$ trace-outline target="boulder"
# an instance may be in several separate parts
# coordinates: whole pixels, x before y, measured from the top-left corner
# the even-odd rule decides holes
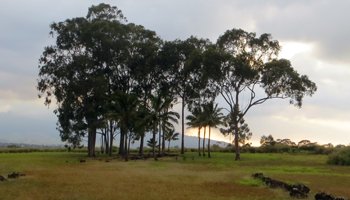
[[[17,172],[13,172],[9,174],[8,175],[8,179],[15,179],[19,177],[20,175],[21,174]]]
[[[6,181],[8,180],[4,177],[0,175],[0,181]]]
[[[336,197],[330,194],[328,194],[324,192],[320,192],[315,195],[315,200],[346,200],[345,198],[341,197]]]
[[[251,177],[262,180],[265,184],[271,188],[280,188],[285,190],[288,191],[290,196],[294,198],[307,198],[310,191],[310,189],[306,186],[302,184],[299,184],[291,185],[284,182],[267,177],[266,177],[261,173],[255,173],[251,175],[253,176]]]

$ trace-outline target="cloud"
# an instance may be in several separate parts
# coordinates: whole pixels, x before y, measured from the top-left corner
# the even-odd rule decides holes
[[[317,1],[284,1],[286,4],[271,4],[268,6],[270,11],[268,15],[270,17],[256,17],[257,23],[257,32],[270,32],[276,38],[280,40],[295,40],[301,42],[309,42],[316,43],[318,47],[315,54],[319,60],[331,60],[338,63],[341,62],[346,63],[350,61],[349,55],[350,51],[350,42],[347,38],[350,33],[350,28],[347,23],[346,19],[348,18],[348,8],[350,5],[350,1]]]
[[[0,141],[15,142],[27,143],[32,144],[61,144],[58,131],[56,129],[55,121],[56,121],[55,117],[49,110],[45,111],[44,108],[31,105],[31,106],[26,105],[18,106],[17,104],[15,109],[11,108],[5,112],[0,112]],[[27,109],[23,110],[20,109]]]
[[[345,0],[333,1],[325,1],[313,0],[308,1],[296,0],[292,1],[258,0],[239,1],[235,0],[223,0],[219,1],[205,0],[174,0],[170,1],[158,0],[141,1],[137,0],[106,1],[92,0],[57,1],[37,0],[33,1],[11,0],[3,0],[0,9],[0,22],[1,26],[0,41],[0,139],[17,140],[25,137],[27,141],[36,140],[59,141],[58,133],[55,129],[56,117],[43,105],[42,100],[37,100],[36,82],[38,71],[38,60],[45,46],[52,44],[53,40],[49,35],[49,25],[53,22],[57,22],[74,17],[85,16],[89,6],[103,2],[118,6],[123,12],[130,22],[143,25],[147,28],[155,31],[164,39],[171,40],[179,38],[184,39],[192,35],[208,38],[214,42],[222,34],[228,29],[239,28],[260,34],[266,32],[272,34],[273,38],[279,40],[286,49],[291,49],[289,53],[282,55],[292,61],[294,68],[302,74],[307,74],[318,86],[318,92],[311,98],[305,98],[303,109],[298,109],[289,105],[287,101],[272,101],[254,108],[247,117],[246,121],[254,132],[253,141],[259,141],[260,134],[272,134],[277,138],[289,137],[294,140],[299,140],[308,137],[312,140],[331,141],[338,143],[349,141],[345,119],[349,119],[350,106],[348,102],[350,86],[349,82],[350,72],[349,66],[350,60],[350,42],[347,38],[350,32],[350,28],[347,23],[349,12],[350,2]]]

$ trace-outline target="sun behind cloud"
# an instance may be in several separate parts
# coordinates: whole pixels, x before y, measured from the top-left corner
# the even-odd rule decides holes
[[[288,59],[292,59],[295,56],[299,54],[303,54],[310,53],[313,51],[314,47],[314,45],[310,43],[299,42],[291,41],[287,41],[285,42],[281,42],[281,47],[282,45],[281,51],[279,55],[279,57]]]

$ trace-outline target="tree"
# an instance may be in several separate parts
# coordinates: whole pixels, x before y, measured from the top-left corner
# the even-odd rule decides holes
[[[154,138],[150,138],[147,142],[147,146],[148,146],[153,149],[157,148],[158,144],[157,146],[157,142]]]
[[[291,147],[296,146],[296,143],[292,141],[291,140],[286,138],[287,139],[278,139],[277,138],[276,143],[284,145],[291,146]]]
[[[179,118],[180,117],[178,113],[173,111],[169,111],[169,110],[172,106],[172,102],[174,101],[170,98],[159,96],[153,96],[151,100],[150,114],[150,118],[152,119],[153,135],[152,140],[156,142],[156,134],[158,129],[159,137],[159,144],[158,142],[159,153],[160,155],[161,139],[161,130],[162,126],[161,122],[165,122],[170,121],[174,123],[177,123]],[[155,150],[153,147],[152,152],[154,159],[156,159]]]
[[[201,106],[197,106],[191,109],[191,115],[187,115],[186,119],[188,120],[187,124],[189,128],[198,128],[198,155],[201,156],[200,141],[201,136],[200,135],[201,128],[203,127],[204,123],[204,115]]]
[[[105,74],[104,73],[105,63],[108,63],[110,55],[105,52],[105,48],[101,48],[103,43],[98,41],[104,41],[108,39],[104,33],[109,31],[101,31],[108,27],[112,27],[119,30],[122,25],[122,21],[125,19],[120,10],[105,4],[90,7],[86,17],[68,19],[63,22],[55,23],[51,24],[51,34],[56,37],[56,44],[51,46],[46,47],[39,61],[39,76],[38,83],[39,97],[45,97],[45,104],[49,106],[54,98],[57,103],[57,109],[54,111],[58,117],[58,127],[62,140],[73,144],[73,146],[78,146],[85,135],[88,134],[88,156],[95,156],[96,129],[102,126],[102,116],[104,111],[103,104],[107,91]]]
[[[209,159],[211,157],[210,150],[210,145],[211,131],[211,127],[217,128],[216,127],[221,124],[222,124],[223,116],[223,115],[221,112],[222,108],[218,108],[218,104],[214,104],[214,102],[213,101],[203,105],[203,113],[205,117],[204,118],[204,124],[208,126],[209,131],[208,142],[208,155]]]
[[[246,121],[242,118],[240,122],[238,133],[239,135],[239,145],[240,143],[242,147],[245,146],[250,145],[250,144],[246,142],[252,137],[252,133],[249,128],[247,123],[244,122]],[[225,128],[220,128],[220,132],[224,135],[226,136],[231,134],[234,130],[234,125],[233,127],[231,123],[229,123],[233,120],[229,118],[232,116],[229,114],[223,118],[223,124]],[[231,140],[231,138],[230,137],[230,142],[232,143],[235,142]]]
[[[252,107],[259,105],[271,99],[289,99],[291,104],[301,107],[304,96],[312,96],[317,89],[315,84],[305,75],[299,75],[292,67],[290,61],[283,59],[278,60],[277,57],[280,47],[278,41],[272,40],[270,34],[263,34],[257,38],[256,33],[249,33],[240,29],[233,29],[227,31],[218,38],[216,51],[212,50],[211,54],[217,58],[216,61],[211,63],[213,65],[206,65],[206,70],[211,72],[211,79],[216,86],[221,96],[227,104],[234,136],[235,144],[235,160],[240,160],[239,137],[239,123],[242,119]]]
[[[272,135],[265,136],[263,135],[260,140],[260,144],[263,146],[273,146],[277,143],[276,142],[273,137]]]
[[[170,152],[170,143],[173,139],[174,141],[180,139],[178,138],[179,134],[179,133],[176,132],[176,134],[174,129],[173,129],[165,133],[165,140],[168,141],[168,152]]]
[[[121,142],[123,144],[120,148],[121,155],[127,160],[128,160],[128,136],[130,140],[131,135],[135,130],[136,129],[137,131],[137,125],[135,125],[135,123],[138,119],[138,108],[139,102],[137,97],[135,94],[131,94],[119,93],[120,94],[115,94],[115,99],[113,102],[114,103],[112,107],[113,111],[112,117],[117,121],[118,125],[120,128],[120,133],[125,137],[121,138],[124,140]]]
[[[311,141],[309,140],[304,139],[304,140],[299,141],[298,143],[298,147],[307,146],[311,144]]]
[[[176,40],[172,42],[166,42],[163,46],[161,53],[162,60],[162,64],[169,70],[167,80],[172,83],[172,90],[177,96],[181,101],[181,154],[184,154],[184,140],[185,110],[186,106],[196,93],[195,91],[202,86],[200,73],[202,66],[202,54],[206,48],[209,43],[209,40],[199,39],[193,36],[184,41]]]
[[[250,130],[248,126],[248,124],[244,123],[244,120],[243,120],[240,122],[241,126],[240,124],[239,135],[239,144],[240,142],[241,146],[245,146],[250,144],[252,143],[248,143],[246,142],[250,140],[252,136],[252,132]]]

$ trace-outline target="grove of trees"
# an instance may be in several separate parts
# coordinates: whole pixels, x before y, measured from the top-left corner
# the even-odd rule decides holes
[[[54,103],[58,106],[54,111],[58,118],[57,126],[62,140],[75,147],[83,145],[83,139],[87,137],[88,156],[95,156],[95,149],[97,134],[101,134],[104,151],[111,156],[114,138],[119,137],[119,154],[127,159],[131,142],[140,141],[139,154],[142,156],[146,133],[153,135],[148,145],[152,147],[152,155],[164,154],[166,150],[166,143],[177,137],[173,123],[181,122],[181,153],[184,154],[185,112],[187,108],[191,113],[187,118],[189,126],[198,128],[198,148],[200,156],[200,129],[208,130],[210,142],[211,127],[223,126],[222,133],[234,136],[235,159],[240,160],[239,143],[244,143],[244,139],[252,136],[243,118],[252,107],[273,99],[289,99],[291,104],[301,107],[304,96],[311,96],[317,89],[315,84],[305,75],[298,74],[292,67],[291,63],[285,59],[278,59],[279,43],[268,34],[257,35],[240,29],[232,29],[227,31],[214,43],[208,40],[191,36],[185,40],[164,41],[155,32],[140,25],[129,23],[118,8],[103,3],[89,8],[87,17],[78,17],[51,24],[51,34],[56,40],[55,44],[45,47],[39,61],[39,72],[38,85],[39,97],[45,98],[45,105]],[[222,109],[214,102],[219,95],[226,103],[226,116],[223,116]],[[181,113],[174,112],[173,106],[177,103],[181,103]],[[203,140],[203,155],[205,145]]]

